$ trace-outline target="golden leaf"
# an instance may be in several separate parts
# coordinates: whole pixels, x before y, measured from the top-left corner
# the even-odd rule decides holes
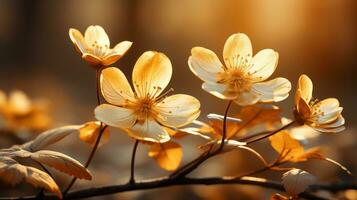
[[[150,149],[148,153],[149,157],[150,157],[154,158],[158,165],[162,168],[166,170],[171,171],[176,170],[180,164],[182,160],[183,154],[182,147],[178,144],[174,142],[170,141],[169,142],[163,143],[154,143],[150,145]]]
[[[299,142],[291,137],[287,131],[281,131],[269,137],[270,142],[272,147],[279,153],[280,158],[280,162],[289,161],[296,162],[296,159],[300,157],[304,153],[304,149]]]
[[[298,140],[294,139],[290,135],[287,131],[282,131],[270,137],[269,138],[272,147],[279,153],[279,162],[283,162],[287,161],[292,162],[301,162],[306,161],[311,159],[315,159],[324,160],[338,166],[339,167],[347,173],[351,175],[352,174],[346,167],[334,160],[323,155],[321,149],[318,147],[312,148],[305,150]]]
[[[21,147],[26,150],[31,151],[36,151],[44,148],[56,142],[73,133],[78,132],[78,130],[83,126],[76,125],[73,125],[69,126],[65,126],[54,129],[49,130],[41,134],[31,141],[22,145]]]
[[[236,136],[243,136],[247,134],[252,134],[261,132],[274,130],[276,127],[281,125],[281,119],[280,115],[281,111],[278,107],[272,106],[263,106],[254,105],[250,106],[246,106],[242,108],[238,114],[233,117],[243,120],[240,122],[233,122],[229,121],[225,124],[227,124],[226,138],[230,139]],[[214,137],[217,139],[221,138],[223,131],[223,121],[219,120],[213,120],[209,121],[209,125],[212,129],[210,130]]]
[[[79,129],[79,136],[80,140],[81,140],[93,146],[94,146],[99,135],[100,131],[100,122],[96,121],[86,123],[82,128]],[[109,130],[107,127],[104,131],[100,141],[99,146],[100,146],[108,142],[109,140],[110,135]]]
[[[58,152],[45,150],[41,150],[31,154],[30,158],[40,163],[47,165],[67,174],[71,175],[80,179],[84,179],[91,180],[91,176],[88,170],[80,163],[74,159],[64,154]]]
[[[40,187],[45,189],[56,194],[60,198],[62,198],[62,194],[59,188],[53,179],[49,175],[42,171],[35,168],[22,165],[17,163],[16,161],[9,157],[0,157],[0,179],[11,185],[15,185],[23,181],[27,182],[36,187]]]

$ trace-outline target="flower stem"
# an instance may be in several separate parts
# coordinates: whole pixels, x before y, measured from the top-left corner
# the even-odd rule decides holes
[[[221,151],[222,151],[222,150],[224,146],[225,141],[227,133],[225,132],[227,132],[227,128],[226,126],[228,113],[232,103],[232,100],[230,100],[229,103],[228,103],[225,111],[223,120],[222,137],[221,143],[219,149],[218,148],[217,153]]]
[[[102,136],[107,127],[108,126],[104,125],[101,121],[99,131],[100,131],[98,136],[93,147],[85,165],[86,169],[89,166],[93,158],[98,147]],[[100,92],[101,88],[100,87],[100,83],[101,67],[99,67],[96,72],[96,91],[97,105],[100,105]],[[73,178],[70,183],[64,191],[63,194],[63,196],[65,196],[77,180],[76,178]]]
[[[226,126],[228,113],[232,103],[232,101],[229,101],[225,110],[223,121],[222,136],[221,143],[218,149],[215,151],[211,153],[213,146],[210,146],[212,147],[194,160],[183,166],[178,170],[171,174],[170,177],[171,179],[180,178],[185,176],[190,173],[194,170],[205,161],[211,157],[219,153],[223,148],[227,133],[227,128]]]
[[[131,171],[129,183],[132,184],[136,183],[135,182],[134,173],[135,175],[135,161],[136,153],[139,142],[139,140],[136,140],[133,147],[131,162]]]
[[[254,143],[269,137],[289,127],[295,123],[297,121],[291,121],[291,122],[274,131],[263,136],[252,140],[245,142],[248,144]]]

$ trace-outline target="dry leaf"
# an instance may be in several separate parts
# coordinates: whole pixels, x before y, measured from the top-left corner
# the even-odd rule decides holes
[[[169,142],[163,143],[154,143],[150,145],[150,149],[148,153],[149,157],[150,157],[154,158],[158,165],[162,168],[166,170],[171,171],[176,170],[180,164],[182,160],[183,154],[182,147],[178,144],[174,142],[170,141]]]
[[[81,140],[93,146],[94,146],[99,135],[101,126],[99,125],[102,124],[98,121],[94,121],[84,124],[84,126],[79,129],[79,136],[80,140]],[[109,140],[110,135],[109,130],[107,127],[104,131],[100,141],[99,146],[100,146],[108,142]]]
[[[309,173],[300,169],[293,169],[283,174],[282,181],[284,187],[288,195],[293,196],[291,197],[296,197],[301,193],[305,191],[309,186],[315,182],[315,177]]]
[[[15,185],[23,181],[27,182],[36,187],[40,187],[45,189],[56,194],[60,198],[62,198],[62,194],[59,188],[53,179],[49,175],[42,171],[35,168],[22,165],[17,162],[11,158],[5,156],[0,158],[0,179],[11,185]]]
[[[279,162],[283,162],[287,161],[292,162],[301,162],[306,161],[310,159],[317,159],[324,160],[336,165],[350,175],[352,174],[346,167],[334,160],[323,155],[320,148],[319,147],[311,148],[306,150],[305,151],[303,146],[301,145],[299,141],[291,137],[289,133],[286,131],[282,131],[269,137],[270,142],[272,146],[279,154]]]
[[[296,162],[298,158],[304,154],[304,149],[299,142],[291,137],[287,131],[281,131],[269,137],[270,142],[272,147],[279,153],[280,158],[280,162],[289,161]]]
[[[252,134],[261,132],[274,130],[276,127],[281,126],[281,119],[280,115],[281,111],[278,107],[272,106],[263,106],[254,105],[250,106],[246,106],[242,108],[238,114],[233,118],[242,120],[242,122],[227,121],[226,132],[226,138],[231,139],[236,136],[242,136],[248,134]],[[223,120],[212,120],[208,122],[209,128],[208,130],[207,126],[202,126],[200,132],[203,133],[202,131],[209,132],[215,139],[219,139],[222,137],[223,129]]]
[[[54,168],[60,171],[81,179],[91,180],[91,176],[89,172],[82,164],[70,157],[64,154],[58,152],[45,150],[41,150],[31,154],[31,159]]]
[[[49,130],[41,134],[31,141],[22,145],[22,148],[29,151],[35,151],[40,150],[56,142],[73,133],[76,133],[83,126],[77,125],[73,125],[69,126],[65,126],[58,128]]]

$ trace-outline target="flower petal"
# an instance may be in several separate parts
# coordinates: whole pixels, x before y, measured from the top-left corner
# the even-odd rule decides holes
[[[110,67],[103,70],[102,73],[100,81],[102,94],[106,101],[112,104],[120,106],[124,105],[128,102],[126,101],[133,99],[134,95],[130,85],[122,71],[117,68],[113,67]]]
[[[164,128],[155,121],[151,119],[147,119],[149,120],[146,120],[142,123],[137,122],[132,128],[128,129],[127,130],[129,135],[137,139],[152,142],[157,142],[162,143],[166,142],[171,139],[169,135]]]
[[[342,107],[339,107],[339,102],[337,99],[333,98],[330,98],[323,100],[313,106],[319,110],[318,117],[316,122],[319,124],[323,124],[330,123],[336,120],[340,115],[343,109]]]
[[[309,102],[311,100],[312,96],[313,88],[313,84],[310,78],[304,74],[300,76],[298,82],[298,89],[302,90],[301,91],[301,97],[305,99],[306,102]]]
[[[151,98],[157,97],[164,89],[168,84],[171,78],[172,72],[172,66],[170,61],[168,57],[162,53],[152,51],[148,51],[143,53],[137,61],[134,67],[132,77],[133,82],[134,86],[136,92],[139,97],[147,97],[149,94]]]
[[[260,101],[263,102],[277,102],[281,101],[285,99],[289,96],[289,92],[291,89],[291,85],[290,81],[284,78],[279,77],[279,78],[274,79],[269,81],[258,83],[256,83],[252,86],[253,90],[261,95],[260,97]]]
[[[345,124],[345,120],[343,116],[341,114],[336,120],[328,124],[325,124],[318,127],[324,128],[328,128],[328,129],[341,127],[342,126]]]
[[[243,58],[250,62],[252,55],[252,47],[251,42],[249,38],[246,34],[241,33],[237,33],[230,36],[226,41],[224,46],[223,55],[225,64],[227,67],[231,67],[232,63],[234,63],[238,56]]]
[[[345,130],[345,127],[343,126],[335,128],[327,128],[313,127],[314,129],[315,130],[319,132],[326,133],[336,133],[341,132]]]
[[[110,42],[109,38],[104,29],[100,26],[97,25],[93,26],[94,25],[90,26],[86,29],[84,38],[87,43],[87,44],[90,48],[93,44],[97,44],[97,45],[109,48],[110,46]]]
[[[87,51],[87,47],[88,48],[83,36],[79,30],[71,28],[69,30],[69,35],[72,42],[75,46],[75,47],[78,52],[83,54],[84,53]]]
[[[253,58],[251,64],[251,66],[248,71],[248,72],[251,76],[255,82],[263,81],[270,77],[272,75],[276,68],[278,63],[278,53],[271,49],[266,49],[259,51]]]
[[[215,53],[212,51],[208,49],[200,47],[193,47],[191,51],[191,55],[188,60],[188,64],[192,72],[203,81],[212,82],[216,82],[216,74],[223,71],[222,66],[222,64]]]
[[[128,128],[132,127],[136,120],[136,117],[133,110],[115,106],[108,104],[102,104],[98,106],[97,106],[94,111],[96,119],[103,122],[108,125],[111,126],[121,128]]]
[[[109,49],[108,52],[103,59],[103,65],[108,66],[114,63],[122,57],[127,51],[131,46],[132,44],[133,43],[128,41],[124,41],[116,45],[113,49]]]
[[[200,102],[195,98],[189,95],[181,94],[177,94],[168,97],[163,100],[157,104],[156,109],[159,113],[158,121],[162,124],[171,127],[180,127],[186,125],[190,123],[198,117],[200,113]]]
[[[98,65],[102,63],[102,60],[98,57],[90,53],[83,53],[82,56],[82,58],[88,62],[92,65],[94,66]]]
[[[229,92],[228,90],[228,86],[223,84],[214,83],[208,82],[206,82],[202,84],[202,89],[219,98],[224,99],[233,99],[237,98],[237,93],[233,92],[234,91]]]
[[[258,102],[260,98],[260,94],[257,93],[253,91],[249,91],[251,92],[243,92],[239,94],[235,100],[235,104],[236,103],[241,106],[253,105],[254,104]]]
[[[114,54],[123,55],[129,50],[133,43],[134,42],[127,41],[123,41],[119,43],[112,49],[113,53]]]
[[[306,99],[301,98],[301,90],[297,90],[296,93],[296,109],[298,113],[302,119],[308,119],[311,115],[311,109],[309,105],[305,100]]]

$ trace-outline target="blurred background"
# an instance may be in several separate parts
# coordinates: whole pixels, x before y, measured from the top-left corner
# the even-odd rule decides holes
[[[322,135],[309,141],[309,145],[320,145],[327,146],[327,155],[347,166],[352,172],[357,173],[357,162],[354,154],[357,150],[355,129],[357,121],[357,83],[355,75],[357,74],[357,1],[351,0],[340,1],[334,0],[319,1],[299,0],[269,0],[265,1],[251,0],[194,0],[183,0],[179,1],[167,0],[142,1],[136,0],[68,0],[56,1],[34,0],[0,0],[0,89],[6,93],[16,89],[22,90],[32,99],[45,99],[52,120],[51,127],[70,124],[80,124],[94,119],[92,110],[96,107],[95,88],[95,71],[86,64],[75,50],[68,36],[68,28],[76,28],[83,33],[88,25],[101,25],[109,36],[112,46],[124,40],[133,41],[133,46],[123,58],[114,65],[123,70],[130,80],[132,69],[136,60],[144,51],[151,50],[161,51],[167,55],[173,64],[174,73],[170,85],[178,93],[185,93],[193,95],[201,101],[202,109],[201,120],[205,120],[205,113],[223,113],[225,102],[214,97],[200,89],[201,81],[190,72],[187,62],[192,47],[201,46],[211,49],[221,58],[224,43],[229,35],[239,32],[246,33],[252,41],[254,53],[265,48],[272,48],[279,52],[279,65],[273,77],[281,76],[290,79],[295,90],[297,78],[303,73],[308,75],[314,82],[314,96],[318,98],[337,97],[344,108],[343,114],[346,119],[346,131],[334,136]],[[79,181],[75,187],[99,186],[126,182],[129,174],[130,156],[133,140],[113,128],[109,143],[100,148],[90,168],[95,174],[93,182]],[[155,199],[159,198],[178,199],[237,199],[237,193],[241,199],[267,199],[272,191],[250,186],[196,186],[194,187],[176,187],[146,191],[141,191],[101,197],[103,199]],[[229,153],[209,161],[194,174],[198,176],[236,175],[257,168],[260,164],[252,159],[250,153],[238,152]],[[146,145],[140,145],[137,161],[137,178],[150,178],[166,174],[147,155]],[[337,168],[327,163],[310,162],[302,166],[324,181],[351,179]],[[90,146],[78,140],[78,136],[72,136],[52,148],[60,150],[84,162],[90,150]],[[189,138],[182,141],[185,145],[184,163],[201,153],[194,148],[198,140]],[[293,94],[288,99],[277,105],[284,109],[285,116],[292,117]],[[0,186],[0,196],[17,195],[19,190],[12,190],[6,186]],[[56,172],[61,187],[66,186],[70,178]],[[269,146],[262,144],[255,147],[262,152],[274,153]],[[1,148],[10,146],[15,143],[8,139],[1,139]],[[281,175],[269,172],[258,176],[279,179]],[[23,185],[24,194],[34,194],[30,186]]]

